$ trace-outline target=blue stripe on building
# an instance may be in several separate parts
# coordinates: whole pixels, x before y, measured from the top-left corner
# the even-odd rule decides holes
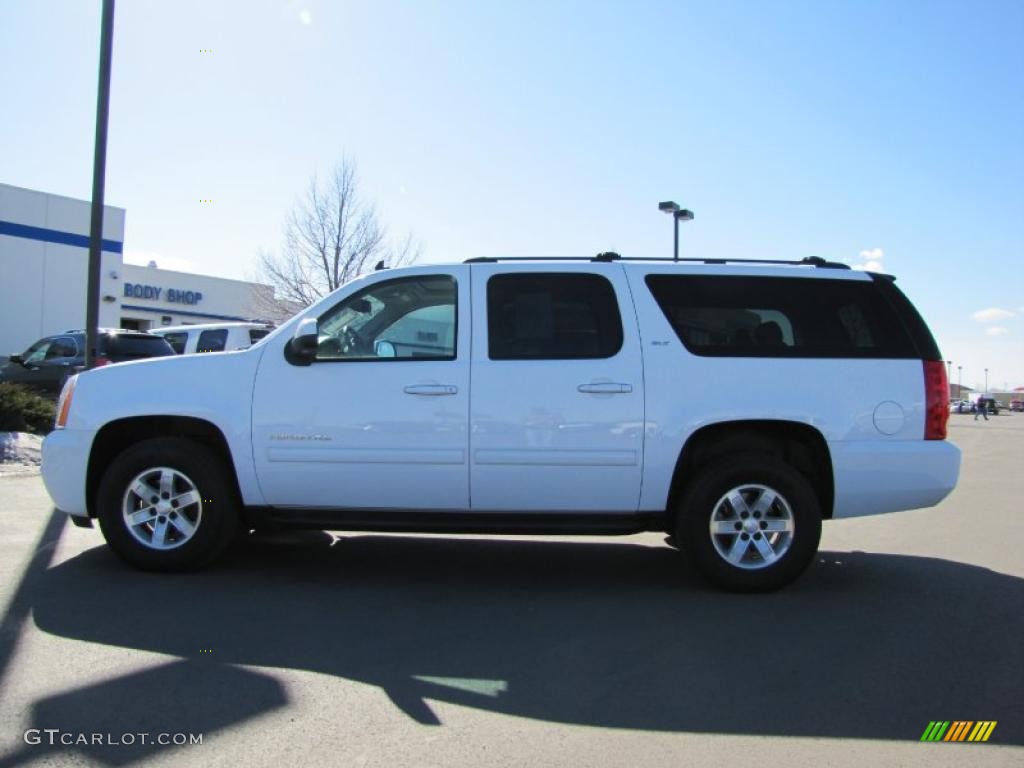
[[[6,235],[44,242],[88,248],[90,240],[89,236],[32,226],[0,220],[0,235]],[[103,239],[101,250],[114,253],[121,254],[123,250],[123,242]]]
[[[249,318],[182,310],[174,308],[146,306],[123,304],[120,306],[125,310],[132,310],[166,314],[173,315],[207,318],[215,320],[234,321],[261,322],[257,320],[252,320]]]

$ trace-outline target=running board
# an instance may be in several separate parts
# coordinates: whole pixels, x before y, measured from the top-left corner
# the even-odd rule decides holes
[[[249,507],[244,511],[249,528],[290,528],[387,532],[529,535],[626,535],[650,531],[663,532],[667,530],[667,518],[664,513],[650,512],[625,513],[563,512],[544,513],[437,511],[417,511],[382,509],[344,509]]]

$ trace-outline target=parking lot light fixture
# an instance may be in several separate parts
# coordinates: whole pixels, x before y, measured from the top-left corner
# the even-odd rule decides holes
[[[674,231],[674,237],[673,260],[678,262],[679,254],[679,221],[693,221],[694,215],[691,210],[681,208],[678,204],[673,201],[661,201],[658,206],[660,211],[673,215]]]
[[[86,331],[84,363],[86,369],[94,367],[97,355],[100,281],[107,141],[110,93],[113,24],[114,20],[114,0],[104,0],[102,6],[95,136],[94,145],[89,246],[89,253],[87,265]]]

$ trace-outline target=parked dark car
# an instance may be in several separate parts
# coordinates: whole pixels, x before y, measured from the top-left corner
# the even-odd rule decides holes
[[[1024,412],[1024,400],[1015,399],[1010,401],[1010,410],[1016,412]]]
[[[7,362],[0,370],[0,382],[12,382],[22,384],[43,392],[58,393],[68,377],[84,366],[85,331],[70,331],[40,339],[21,354],[11,355]],[[103,365],[145,358],[174,355],[174,351],[163,337],[143,332],[114,329],[100,329],[95,365]]]

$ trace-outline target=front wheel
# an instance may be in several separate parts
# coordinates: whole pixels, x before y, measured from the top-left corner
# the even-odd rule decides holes
[[[803,475],[785,462],[763,454],[744,454],[726,457],[700,471],[700,476],[690,484],[680,500],[676,518],[676,537],[703,576],[721,587],[740,592],[764,592],[778,589],[793,581],[807,568],[817,551],[821,532],[821,511],[815,492]]]
[[[156,438],[137,443],[116,457],[102,478],[97,495],[97,518],[106,541],[118,556],[135,567],[156,571],[176,571],[192,569],[210,562],[232,542],[239,530],[239,506],[230,476],[231,470],[220,455],[203,444],[180,438]]]

